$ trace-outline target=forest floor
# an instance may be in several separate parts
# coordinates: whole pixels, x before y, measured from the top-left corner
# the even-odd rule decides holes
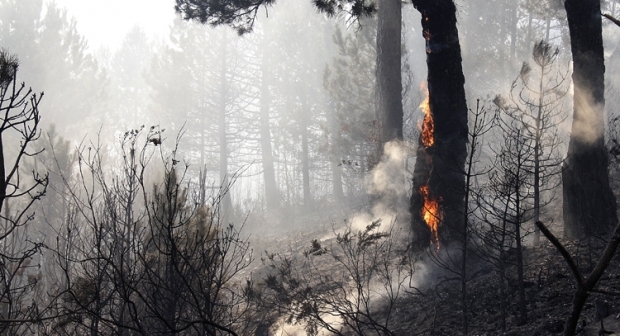
[[[508,280],[506,328],[502,330],[498,275],[492,271],[468,281],[469,299],[469,335],[562,335],[565,319],[570,311],[573,294],[575,290],[575,280],[564,260],[552,245],[545,241],[537,248],[529,247],[525,249],[524,257],[526,266],[525,278],[527,313],[526,323],[519,325],[518,290],[514,269]],[[429,288],[422,294],[405,298],[400,302],[393,325],[396,335],[457,335],[462,333],[462,311],[460,303],[460,281],[452,286],[446,285]],[[608,317],[604,321],[604,329],[620,336],[620,266],[620,258],[617,254],[594,291],[590,296],[582,312],[580,321],[585,320],[586,324],[584,329],[579,335],[599,335],[600,324],[594,302],[596,298],[607,301],[609,305]],[[587,249],[574,243],[564,241],[565,246],[576,258],[579,264],[587,268],[590,261]],[[592,263],[596,262],[593,255]]]
[[[480,267],[481,261],[470,271],[475,276],[468,281],[469,300],[468,305],[468,335],[561,335],[565,319],[571,308],[572,297],[575,289],[575,279],[558,251],[542,236],[540,247],[525,246],[524,253],[527,319],[525,324],[519,324],[518,293],[516,267],[510,266],[508,270],[505,327],[502,331],[502,316],[500,306],[500,289],[497,273],[488,265]],[[399,300],[393,310],[390,326],[395,335],[462,335],[462,311],[460,301],[460,280],[449,280],[444,271],[438,273],[417,290],[411,290]],[[586,303],[580,319],[587,323],[579,335],[599,335],[600,324],[594,302],[596,298],[607,301],[610,315],[604,320],[605,329],[612,335],[620,335],[620,254],[616,255]],[[254,236],[252,240],[257,259],[251,269],[256,280],[266,271],[258,256],[266,251],[281,253],[288,256],[301,256],[313,239],[326,237],[333,230],[333,226],[308,226],[271,236]],[[598,255],[604,246],[603,242],[588,244],[561,240],[584,271],[596,263]],[[289,335],[301,336],[306,333],[294,333]]]

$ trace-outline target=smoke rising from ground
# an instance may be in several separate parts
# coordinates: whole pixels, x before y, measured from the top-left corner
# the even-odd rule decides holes
[[[388,223],[395,223],[404,224],[409,222],[408,201],[408,193],[410,177],[405,168],[405,163],[411,150],[409,145],[402,141],[389,141],[384,145],[381,160],[372,170],[369,174],[365,184],[366,192],[370,195],[371,199],[370,210],[366,213],[355,214],[351,219],[351,223],[355,229],[363,229],[371,220],[381,219],[386,227]]]

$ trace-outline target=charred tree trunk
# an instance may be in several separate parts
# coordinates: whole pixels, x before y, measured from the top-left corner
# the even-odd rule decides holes
[[[413,188],[411,198],[410,209],[412,220],[412,226],[414,245],[416,249],[423,249],[429,246],[431,239],[431,231],[423,219],[422,214],[424,203],[423,197],[419,192],[420,188],[428,183],[432,166],[432,158],[420,139],[418,142],[416,153],[416,161],[414,166],[413,183]]]
[[[0,132],[0,213],[2,211],[6,197],[6,192],[7,186],[5,166],[4,141],[2,134]]]
[[[565,5],[569,27],[573,60],[574,105],[573,122],[567,156],[563,172],[563,202],[564,234],[572,239],[595,235],[608,235],[618,221],[616,210],[616,201],[609,184],[608,167],[608,156],[604,142],[604,62],[600,5],[600,0],[566,0]]]
[[[376,45],[377,43],[377,67],[376,71],[378,103],[378,115],[381,122],[382,130],[382,142],[385,143],[394,140],[402,140],[403,136],[402,78],[401,73],[401,36],[402,22],[401,0],[380,0],[379,2]]]
[[[462,225],[464,206],[464,166],[467,154],[468,123],[461,55],[456,18],[456,8],[452,0],[415,0],[414,5],[422,15],[422,26],[426,44],[428,75],[429,104],[434,123],[434,144],[427,148],[419,146],[413,181],[413,191],[411,200],[412,223],[415,236],[415,242],[418,247],[428,246],[430,233],[421,215],[424,204],[423,196],[419,192],[421,186],[428,184],[430,191],[430,197],[440,202],[442,213],[442,220],[439,227],[439,239],[444,242],[457,241],[461,238],[459,232]]]

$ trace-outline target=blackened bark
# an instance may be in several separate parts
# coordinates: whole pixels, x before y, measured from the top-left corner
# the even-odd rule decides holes
[[[427,231],[415,231],[425,225],[421,216],[423,200],[418,188],[425,184],[425,175],[428,175],[428,183],[431,197],[440,201],[443,214],[443,220],[439,227],[439,240],[445,242],[460,240],[460,229],[462,225],[464,206],[464,168],[467,152],[466,144],[468,135],[467,110],[464,87],[464,79],[456,16],[456,8],[452,0],[415,0],[414,5],[422,15],[423,34],[427,41],[426,48],[427,55],[429,100],[431,112],[434,120],[434,145],[428,148],[419,150],[413,179],[414,187],[411,200],[411,208],[414,233],[416,237],[415,242],[428,246]]]
[[[377,68],[376,72],[377,82],[378,106],[378,113],[382,126],[382,142],[385,143],[392,140],[402,140],[403,136],[402,80],[401,75],[401,32],[402,22],[401,0],[380,0],[378,12],[378,21],[376,42],[377,44]]]
[[[568,336],[575,335],[580,315],[582,310],[589,295],[589,292],[579,284],[574,294],[571,308],[571,312],[566,321],[565,324],[563,335]]]
[[[416,153],[416,161],[414,166],[413,183],[413,187],[411,199],[410,208],[412,223],[413,241],[415,249],[423,249],[429,246],[431,239],[431,230],[424,221],[421,213],[424,206],[424,200],[421,194],[419,193],[420,187],[427,184],[429,179],[432,166],[432,158],[424,146],[420,138],[418,142]]]
[[[567,157],[563,172],[563,203],[564,233],[567,237],[576,238],[587,236],[608,234],[618,221],[616,210],[616,201],[609,184],[608,165],[608,156],[604,142],[604,61],[600,6],[600,0],[566,0],[565,5],[569,27],[573,60],[574,106],[572,128]]]
[[[0,212],[1,214],[3,208],[4,202],[6,198],[6,193],[7,185],[5,167],[5,163],[4,146],[2,134],[0,134]]]

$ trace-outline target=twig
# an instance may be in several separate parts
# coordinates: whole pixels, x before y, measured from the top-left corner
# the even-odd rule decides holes
[[[603,16],[611,21],[618,26],[620,26],[620,20],[619,20],[615,18],[609,14],[602,14]]]

